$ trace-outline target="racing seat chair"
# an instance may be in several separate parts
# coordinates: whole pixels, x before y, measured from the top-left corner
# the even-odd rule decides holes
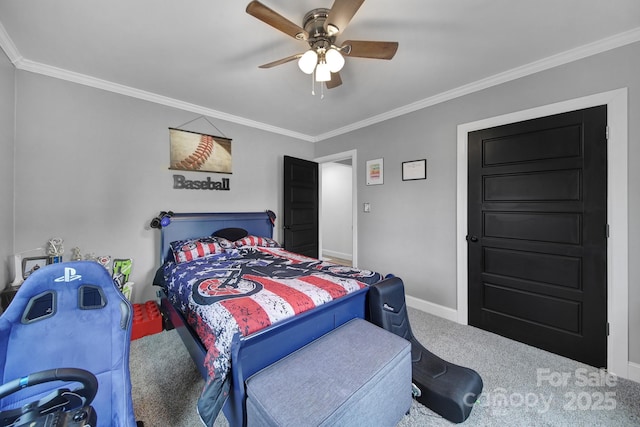
[[[116,287],[107,270],[93,260],[52,264],[38,269],[27,278],[0,319],[0,380],[2,384],[37,372],[59,368],[74,368],[86,370],[96,376],[98,383],[97,393],[91,405],[97,415],[97,426],[135,427],[129,368],[130,335],[132,325],[131,304]],[[17,408],[39,399],[60,388],[60,381],[39,384],[25,388],[0,400],[0,411]],[[70,386],[73,382],[67,382],[63,386]]]
[[[369,321],[411,342],[413,396],[416,400],[453,423],[461,423],[467,419],[474,404],[482,391],[483,382],[479,374],[474,370],[451,363],[440,358],[427,350],[413,335],[409,321],[405,300],[404,286],[401,279],[390,275],[382,281],[371,286],[368,293],[369,305]]]

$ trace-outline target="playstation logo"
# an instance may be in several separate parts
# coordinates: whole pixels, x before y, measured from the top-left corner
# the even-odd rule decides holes
[[[64,271],[64,275],[55,279],[55,282],[70,282],[72,281],[81,279],[82,275],[76,274],[76,270],[74,268],[66,267],[65,267]]]

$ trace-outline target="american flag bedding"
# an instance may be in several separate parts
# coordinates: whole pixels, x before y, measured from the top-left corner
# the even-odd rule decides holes
[[[370,271],[356,269],[322,261],[286,251],[282,248],[247,246],[187,262],[167,262],[162,268],[165,289],[172,304],[181,310],[207,349],[205,363],[209,375],[198,403],[199,414],[207,426],[213,424],[228,393],[231,350],[231,342],[236,333],[246,336],[278,322],[319,306],[382,280],[381,274]]]

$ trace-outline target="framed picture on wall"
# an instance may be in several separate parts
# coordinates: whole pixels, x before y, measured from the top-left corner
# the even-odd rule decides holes
[[[379,185],[383,184],[384,179],[383,160],[381,157],[380,159],[370,160],[366,162],[366,185]]]
[[[422,159],[420,160],[408,161],[402,163],[402,181],[417,180],[421,180],[426,179],[426,159]]]
[[[26,257],[22,259],[22,274],[24,279],[26,279],[35,271],[40,268],[45,266],[50,263],[50,257],[46,256],[42,256],[38,257]]]
[[[231,139],[188,131],[171,128],[169,128],[170,136],[170,165],[169,169],[178,170],[223,173],[232,174]]]

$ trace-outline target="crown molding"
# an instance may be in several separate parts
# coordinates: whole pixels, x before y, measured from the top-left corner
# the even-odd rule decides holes
[[[545,58],[489,77],[415,102],[398,108],[334,130],[317,136],[315,140],[320,141],[343,134],[422,109],[472,93],[494,86],[514,80],[597,54],[633,43],[640,41],[640,27],[628,31]]]
[[[0,22],[0,45],[16,68],[104,90],[203,115],[309,142],[317,142],[347,133],[469,94],[488,88],[610,50],[640,41],[640,27],[567,51],[467,84],[389,111],[316,136],[309,135],[241,117],[149,92],[29,60],[22,57],[4,28]]]
[[[13,63],[17,69],[35,73],[119,94],[194,113],[235,123],[249,127],[259,129],[305,141],[316,142],[313,137],[301,133],[226,113],[161,95],[112,82],[87,75],[21,58]]]
[[[22,59],[22,58],[12,40],[6,31],[6,30],[0,21],[0,47],[5,53],[8,57],[11,62],[15,65],[16,62]]]

